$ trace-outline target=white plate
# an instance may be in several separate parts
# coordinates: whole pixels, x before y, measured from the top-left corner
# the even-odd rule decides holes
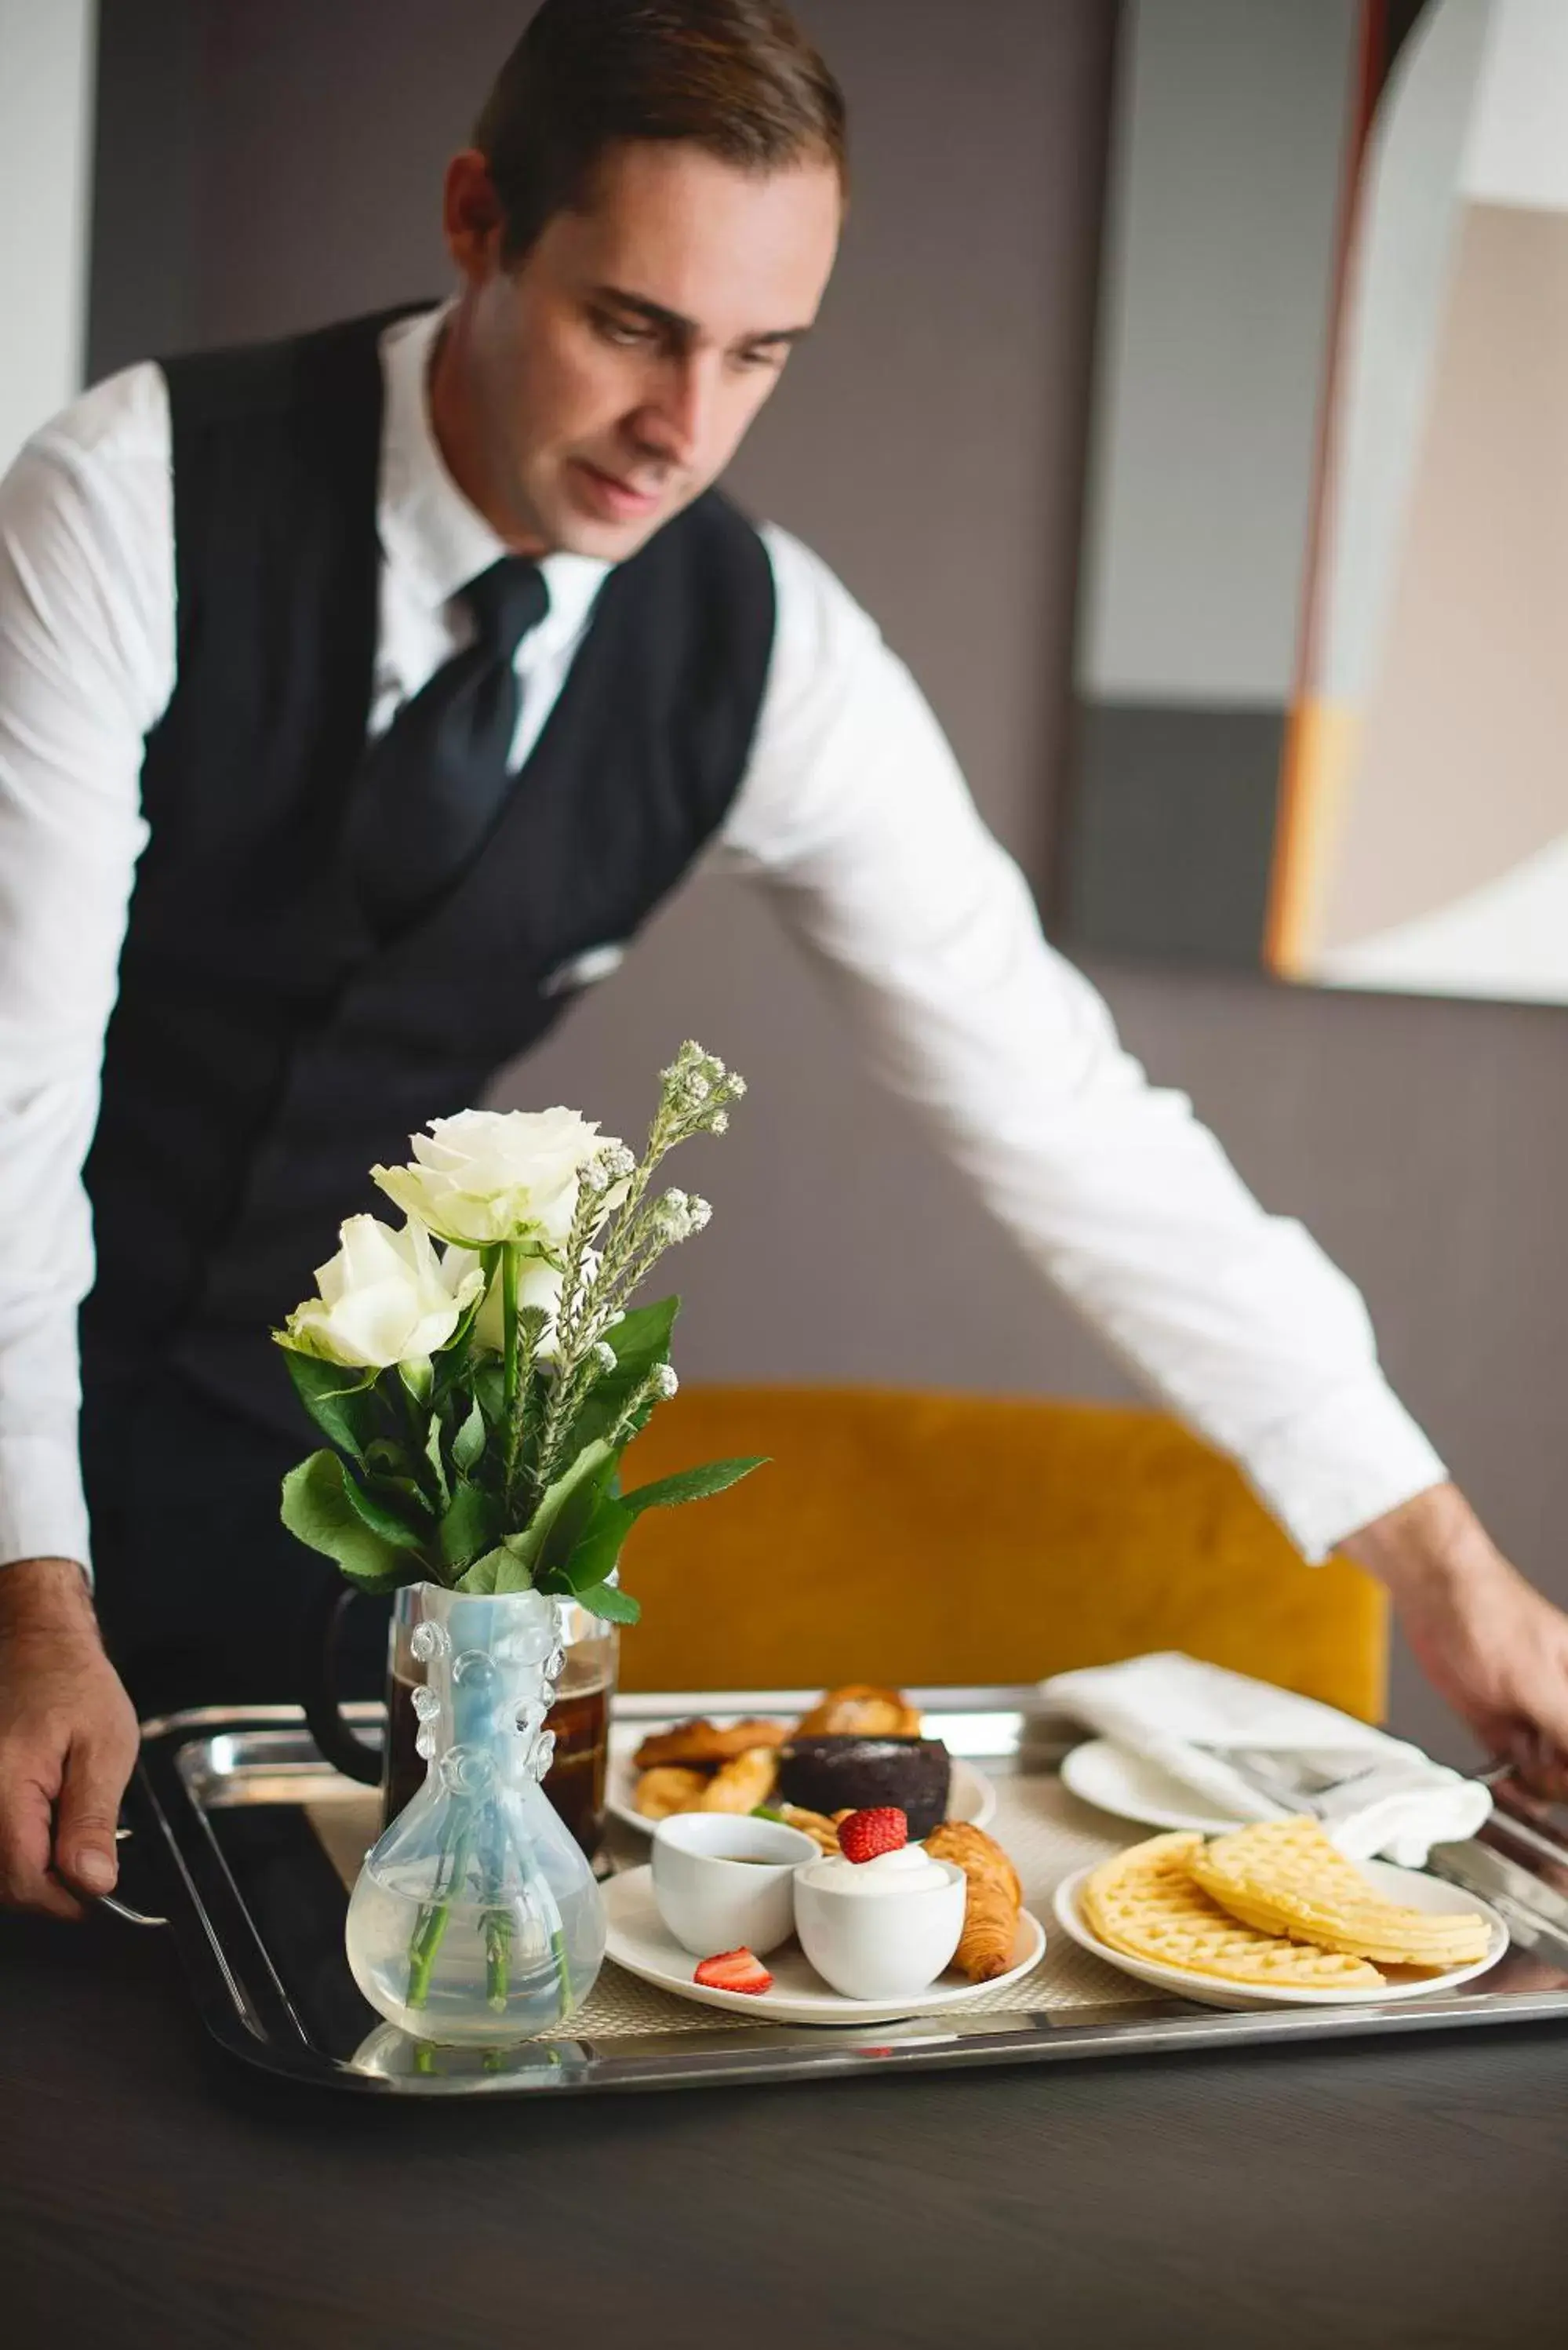
[[[630,1974],[690,2001],[751,2015],[763,2023],[854,2024],[881,2022],[940,2012],[1017,1981],[1039,1963],[1047,1944],[1044,1928],[1028,1911],[1022,1912],[1012,1967],[1005,1974],[978,1987],[950,1970],[925,1991],[896,2002],[856,2001],[830,1991],[793,1939],[763,1961],[775,1979],[772,1990],[756,1995],[695,1983],[693,1957],[674,1939],[659,1917],[652,1897],[651,1868],[643,1866],[612,1877],[603,1887],[608,1920],[607,1955]]]
[[[1183,1783],[1153,1762],[1107,1738],[1098,1738],[1071,1749],[1059,1766],[1062,1782],[1076,1797],[1115,1816],[1156,1827],[1215,1835],[1249,1823],[1241,1816],[1202,1810],[1203,1799]]]
[[[1375,2005],[1447,1993],[1494,1966],[1507,1951],[1510,1936],[1501,1917],[1485,1902],[1438,1878],[1382,1862],[1357,1863],[1377,1890],[1391,1899],[1430,1913],[1467,1911],[1482,1915],[1489,1928],[1489,1946],[1485,1958],[1434,1975],[1391,1968],[1384,1986],[1341,1991],[1229,1983],[1116,1951],[1100,1940],[1083,1915],[1077,1897],[1093,1866],[1081,1869],[1059,1885],[1053,1903],[1057,1921],[1074,1941],[1116,1969],[1155,1988],[1172,1991],[1202,2005],[1231,2011],[1279,2006]]]
[[[607,1806],[612,1816],[649,1836],[656,1824],[641,1815],[635,1808],[635,1792],[639,1774],[632,1758],[644,1739],[657,1730],[671,1726],[665,1723],[641,1722],[611,1726],[607,1767]],[[989,1779],[967,1761],[952,1756],[948,1818],[982,1827],[987,1826],[996,1813],[996,1790]],[[722,1726],[740,1717],[714,1717]]]

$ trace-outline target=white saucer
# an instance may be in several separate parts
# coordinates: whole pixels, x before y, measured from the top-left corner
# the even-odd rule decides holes
[[[653,1902],[650,1868],[643,1866],[614,1876],[603,1887],[608,1922],[607,1955],[628,1973],[684,1999],[752,2016],[760,2023],[851,2024],[882,2022],[943,2011],[1018,1981],[1038,1964],[1047,1946],[1044,1928],[1027,1910],[1021,1914],[1013,1965],[1004,1975],[978,1986],[949,1970],[926,1991],[895,2002],[855,2001],[831,1991],[814,1970],[793,1939],[763,1961],[775,1979],[773,1990],[757,1995],[697,1984],[693,1979],[694,1959],[669,1934]]]
[[[1151,1761],[1107,1738],[1097,1738],[1073,1748],[1063,1760],[1059,1774],[1064,1784],[1081,1800],[1112,1815],[1156,1827],[1217,1835],[1248,1823],[1243,1817],[1200,1808],[1204,1800],[1182,1782]]]
[[[632,1758],[645,1737],[667,1724],[643,1722],[611,1725],[607,1762],[607,1808],[612,1816],[649,1836],[656,1824],[641,1815],[635,1807],[635,1793],[639,1774]],[[996,1813],[997,1796],[992,1782],[971,1763],[953,1755],[947,1817],[980,1827],[987,1826]],[[721,1726],[739,1717],[715,1716]]]
[[[1467,1911],[1481,1915],[1489,1927],[1489,1950],[1483,1959],[1432,1975],[1404,1969],[1386,1969],[1388,1979],[1382,1987],[1334,1991],[1229,1983],[1122,1953],[1102,1942],[1084,1918],[1077,1897],[1093,1866],[1079,1870],[1058,1886],[1053,1905],[1057,1921],[1074,1941],[1121,1971],[1157,1989],[1177,1992],[1196,2003],[1228,2011],[1282,2006],[1378,2005],[1446,1994],[1495,1965],[1506,1954],[1510,1937],[1502,1918],[1489,1904],[1443,1880],[1383,1862],[1357,1863],[1377,1890],[1391,1899],[1431,1913]]]

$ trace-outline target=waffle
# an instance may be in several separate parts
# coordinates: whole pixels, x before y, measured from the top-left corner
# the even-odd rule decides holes
[[[1219,1837],[1190,1858],[1194,1882],[1234,1917],[1259,1929],[1314,1943],[1324,1949],[1386,1964],[1412,1965],[1439,1970],[1485,1958],[1489,1941],[1487,1922],[1473,1912],[1431,1913],[1390,1902],[1339,1852],[1317,1820],[1296,1818],[1254,1824]]]
[[[1339,1954],[1253,1927],[1227,1913],[1194,1879],[1190,1867],[1204,1841],[1195,1833],[1173,1833],[1156,1837],[1106,1859],[1085,1882],[1079,1901],[1090,1928],[1108,1947],[1134,1958],[1231,1982],[1293,1990],[1342,1991],[1378,1987],[1384,1977],[1366,1960]]]

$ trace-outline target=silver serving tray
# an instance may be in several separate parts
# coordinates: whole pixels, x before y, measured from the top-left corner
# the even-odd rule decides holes
[[[354,1986],[342,1951],[345,1889],[304,1809],[364,1796],[321,1759],[296,1708],[196,1710],[144,1725],[141,1763],[129,1797],[128,1889],[155,1902],[179,1947],[203,2022],[224,2049],[255,2067],[303,2082],[379,2095],[515,2095],[750,2085],[878,2072],[1030,2063],[1568,2020],[1568,1847],[1500,1820],[1471,1843],[1440,1848],[1429,1865],[1494,1903],[1516,1938],[1508,1957],[1474,1989],[1416,2003],[1222,2012],[1158,1996],[1100,2008],[1029,2009],[1024,1983],[1017,2010],[833,2029],[774,2026],[601,2039],[563,2036],[499,2052],[431,2048],[381,2025]],[[995,1775],[1055,1768],[1067,1742],[1029,1688],[911,1690],[933,1733]],[[697,1711],[787,1712],[816,1692],[662,1693],[618,1700],[616,1719],[654,1721]],[[382,1710],[367,1705],[347,1711],[373,1733]]]

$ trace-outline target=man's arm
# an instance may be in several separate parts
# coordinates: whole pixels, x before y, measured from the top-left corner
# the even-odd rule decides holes
[[[111,1890],[119,1876],[115,1829],[119,1802],[139,1752],[139,1734],[134,1711],[102,1648],[84,1574],[75,1560],[33,1558],[0,1569],[0,1902],[67,1918],[82,1914],[70,1887],[92,1897]]]
[[[1338,1547],[1383,1581],[1393,1596],[1406,1637],[1428,1677],[1491,1755],[1512,1761],[1539,1793],[1568,1798],[1568,1619],[1504,1559],[1458,1489],[1445,1482],[1344,1539]]]
[[[783,533],[769,533],[780,611],[774,663],[751,770],[724,833],[729,853],[766,882],[790,925],[825,961],[888,1084],[919,1108],[1001,1221],[1120,1358],[1191,1426],[1231,1456],[1309,1557],[1321,1557],[1359,1528],[1364,1563],[1385,1576],[1438,1683],[1471,1721],[1494,1720],[1499,1702],[1559,1737],[1568,1681],[1529,1676],[1503,1592],[1523,1589],[1482,1536],[1459,1542],[1444,1465],[1386,1384],[1361,1297],[1297,1223],[1264,1213],[1182,1097],[1153,1087],[1118,1042],[1106,1005],[1085,979],[1045,943],[1023,879],[981,823],[944,737],[909,676],[826,568]],[[1489,1699],[1453,1600],[1460,1593],[1498,1621]]]
[[[142,737],[168,699],[173,666],[172,561],[166,403],[156,370],[140,369],[91,394],[26,448],[0,485],[0,1898],[70,1915],[78,1908],[59,1880],[99,1893],[115,1881],[113,1814],[135,1753],[135,1721],[99,1640],[87,1579],[88,1531],[78,1456],[77,1310],[92,1277],[92,1229],[80,1171],[97,1118],[99,1067],[136,858],[145,838],[138,798]]]

